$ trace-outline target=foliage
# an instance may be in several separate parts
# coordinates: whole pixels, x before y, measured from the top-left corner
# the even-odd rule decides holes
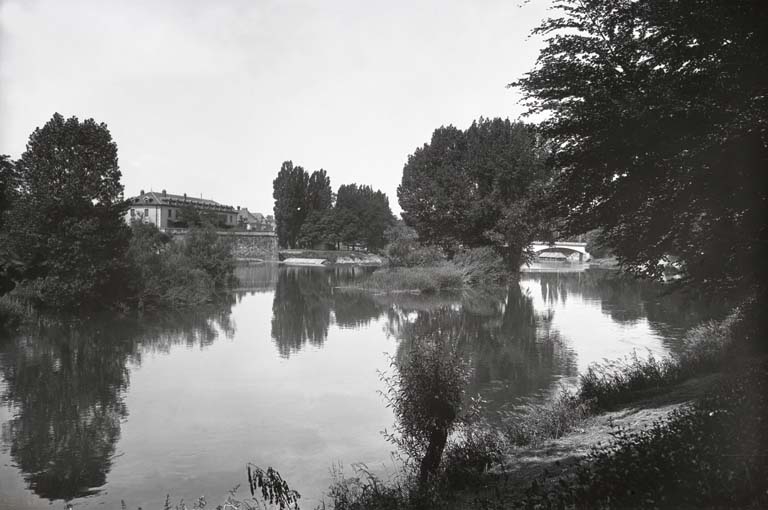
[[[395,434],[387,434],[387,438],[395,444],[404,455],[407,463],[419,463],[419,482],[424,483],[437,474],[449,434],[468,415],[462,414],[466,387],[470,372],[459,351],[437,333],[415,339],[407,355],[398,362],[391,360],[392,374],[380,374],[387,387],[385,395],[388,405],[393,409],[396,419]]]
[[[504,508],[759,508],[768,504],[767,480],[768,470],[765,446],[768,442],[768,429],[764,426],[768,415],[768,365],[754,365],[721,384],[713,393],[690,407],[676,410],[667,418],[640,432],[631,432],[620,429],[613,431],[614,443],[594,449],[577,468],[554,480],[543,479],[533,483],[525,497],[512,504],[507,503]]]
[[[465,284],[469,285],[480,284],[499,283],[505,280],[510,274],[507,266],[495,250],[489,247],[477,247],[479,248],[463,249],[459,250],[454,256],[451,263],[462,271]]]
[[[29,294],[42,306],[57,308],[97,308],[121,298],[125,268],[123,255],[128,244],[130,233],[123,219],[127,207],[121,198],[123,191],[117,159],[117,148],[105,124],[98,124],[91,119],[80,122],[75,116],[65,120],[58,112],[41,128],[37,128],[30,137],[26,150],[15,164],[19,194],[12,208],[7,212],[3,227],[5,231],[4,246],[23,263],[25,285]]]
[[[377,250],[382,248],[385,244],[384,232],[394,221],[387,196],[381,191],[375,191],[369,186],[351,184],[339,186],[335,208],[337,213],[340,217],[337,221],[343,229],[339,231],[340,239],[348,245],[363,245],[369,250]]]
[[[593,413],[593,403],[578,396],[564,388],[553,398],[542,404],[525,406],[522,415],[507,417],[505,434],[511,443],[518,446],[539,444],[545,440],[559,438],[571,431]]]
[[[694,376],[717,370],[723,363],[734,344],[733,329],[739,324],[741,313],[737,309],[722,321],[709,321],[690,330],[685,337],[683,350],[674,357],[670,358],[657,359],[650,353],[646,359],[638,357],[636,352],[625,359],[590,365],[585,373],[580,376],[579,398],[583,401],[594,401],[599,408],[606,408],[633,398],[633,392],[670,386]]]
[[[381,269],[376,270],[367,277],[352,282],[353,286],[362,288],[389,291],[418,291],[429,293],[451,289],[461,289],[464,285],[464,273],[459,269],[449,263],[436,266],[418,267],[401,267]]]
[[[435,265],[445,260],[445,256],[440,248],[436,246],[423,245],[419,240],[416,230],[408,226],[401,220],[398,220],[383,233],[387,243],[384,250],[389,267],[409,267]]]
[[[307,213],[305,198],[309,178],[303,167],[299,166],[294,167],[292,161],[286,161],[282,165],[277,177],[273,182],[274,214],[276,225],[276,231],[280,247],[296,247],[297,240],[301,226]]]
[[[522,123],[513,123],[508,120],[479,118],[465,132],[451,126],[436,129],[429,144],[417,149],[408,159],[398,191],[398,197],[404,221],[416,229],[421,240],[430,244],[438,244],[451,253],[458,247],[493,246],[505,255],[511,267],[517,268],[523,260],[525,249],[542,230],[536,201],[549,181],[549,173],[544,163],[546,151],[533,127]]]
[[[681,257],[684,283],[714,293],[731,292],[742,295],[765,292],[768,231],[764,220],[768,201],[765,169],[768,165],[768,91],[762,70],[768,58],[768,10],[762,0],[735,0],[730,2],[651,0],[561,0],[555,3],[559,15],[545,21],[534,33],[548,38],[534,69],[512,85],[521,88],[532,113],[548,113],[541,125],[542,134],[554,143],[553,164],[561,172],[551,203],[557,205],[552,214],[565,217],[566,235],[601,228],[600,243],[612,248],[621,263],[637,274],[659,279],[664,268],[658,262],[668,255]]]
[[[299,510],[298,501],[301,496],[297,491],[290,489],[289,485],[280,475],[278,471],[269,466],[266,471],[253,464],[249,463],[247,466],[248,479],[250,492],[253,497],[260,494],[264,502],[273,505],[277,505],[280,510],[292,509]]]
[[[342,185],[337,192],[335,205],[328,174],[322,169],[309,174],[300,166],[294,167],[292,161],[285,161],[273,184],[274,210],[279,245],[284,248],[314,248],[320,245],[336,247],[341,243],[353,246],[363,246],[370,250],[380,249],[384,244],[383,233],[393,220],[387,196],[380,191],[373,191],[370,186]]]
[[[130,270],[129,303],[139,309],[150,309],[196,305],[211,300],[216,290],[229,284],[233,274],[234,262],[229,243],[217,235],[211,227],[204,229],[191,229],[188,239],[182,242],[172,242],[169,236],[160,232],[155,225],[135,222],[131,226],[132,234],[127,253],[127,258]]]
[[[222,287],[229,284],[233,275],[235,265],[231,243],[228,239],[218,235],[215,229],[209,228],[190,229],[189,236],[184,243],[184,254],[190,259],[192,266],[203,270],[211,277],[215,286]]]
[[[584,241],[587,243],[585,249],[593,258],[607,258],[613,256],[612,250],[608,247],[602,244],[600,237],[601,233],[601,229],[595,229],[586,233]]]

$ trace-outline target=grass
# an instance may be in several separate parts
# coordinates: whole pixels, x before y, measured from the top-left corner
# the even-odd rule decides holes
[[[462,289],[476,285],[499,283],[508,277],[509,272],[505,267],[501,258],[491,248],[477,248],[462,251],[456,254],[453,259],[433,263],[429,265],[405,267],[401,266],[378,269],[366,278],[356,281],[354,286],[359,288],[389,292],[398,291],[417,291],[427,293],[432,293],[441,291]]]
[[[720,369],[733,347],[734,342],[733,331],[738,326],[741,319],[741,312],[737,310],[721,321],[709,321],[691,329],[684,338],[682,351],[673,357],[658,359],[651,355],[644,359],[639,357],[634,353],[627,358],[590,366],[580,379],[579,398],[585,402],[593,401],[598,408],[605,409],[636,398],[638,391],[657,390],[672,386],[691,377]]]
[[[564,388],[555,397],[542,404],[528,405],[523,408],[523,416],[513,417],[505,419],[505,433],[511,444],[517,446],[537,445],[546,440],[559,438],[571,431],[594,413],[594,402],[584,400]]]
[[[403,267],[388,269],[378,269],[366,278],[355,281],[353,285],[359,288],[391,292],[396,291],[417,291],[428,293],[452,289],[461,289],[465,285],[463,272],[453,265],[445,264],[444,265],[423,267]]]

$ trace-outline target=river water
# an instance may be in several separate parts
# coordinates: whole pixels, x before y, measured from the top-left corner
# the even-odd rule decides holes
[[[484,412],[491,419],[524,403],[542,400],[563,385],[572,385],[591,362],[620,357],[631,353],[663,355],[677,350],[685,330],[707,317],[707,312],[675,295],[662,295],[660,286],[619,278],[616,272],[595,269],[541,268],[523,274],[518,286],[430,296],[407,294],[383,296],[343,288],[367,271],[359,268],[287,268],[264,265],[237,268],[241,286],[222,302],[194,312],[133,319],[95,318],[68,326],[43,324],[21,335],[0,337],[0,509],[64,508],[67,500],[77,508],[119,508],[122,499],[128,508],[161,509],[166,495],[189,502],[204,494],[214,507],[239,483],[241,496],[245,496],[245,463],[275,467],[302,496],[302,508],[314,508],[331,480],[331,468],[363,463],[379,473],[392,468],[391,448],[380,432],[391,428],[394,418],[379,392],[385,389],[379,375],[410,341],[425,333],[438,332],[457,341],[474,370],[469,392],[485,398]]]

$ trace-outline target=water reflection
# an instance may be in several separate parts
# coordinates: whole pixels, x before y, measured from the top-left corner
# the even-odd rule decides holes
[[[488,400],[488,410],[492,411],[517,403],[519,399],[548,389],[555,378],[564,375],[575,375],[574,353],[565,346],[558,333],[551,328],[552,312],[535,310],[531,296],[523,292],[517,284],[504,289],[496,289],[484,292],[468,292],[455,295],[451,301],[436,306],[430,302],[421,307],[415,299],[394,303],[388,312],[389,330],[401,340],[398,356],[408,355],[409,343],[418,338],[434,334],[452,339],[472,365],[474,371],[469,393],[479,393]]]
[[[358,268],[307,268],[293,267],[280,269],[277,279],[273,303],[273,315],[271,327],[271,334],[281,356],[288,357],[293,353],[301,350],[307,343],[320,348],[325,341],[333,318],[336,324],[342,327],[357,328],[365,326],[383,313],[383,308],[377,304],[369,293],[343,288],[345,284],[368,270]]]
[[[173,344],[204,347],[212,343],[222,330],[229,337],[236,331],[230,320],[231,303],[226,302],[192,314],[174,314],[136,320],[97,319],[72,325],[42,325],[0,343],[1,402],[10,409],[12,416],[3,426],[1,436],[4,447],[9,451],[28,488],[41,498],[69,500],[98,493],[105,483],[115,457],[115,447],[120,435],[121,423],[128,415],[124,397],[129,385],[129,365],[140,365],[142,352],[153,351],[168,352]]]
[[[705,318],[721,316],[729,308],[723,303],[705,303],[678,292],[670,292],[668,287],[652,282],[635,279],[615,271],[599,269],[588,269],[580,272],[558,273],[553,272],[527,273],[523,281],[523,286],[531,290],[538,285],[541,301],[551,309],[556,306],[566,306],[569,296],[581,302],[593,303],[614,322],[621,325],[630,326],[646,321],[655,334],[664,339],[666,347],[674,351],[680,343],[673,341],[686,331],[700,322]]]
[[[474,370],[467,393],[483,395],[490,415],[530,399],[543,398],[565,379],[573,380],[586,363],[651,347],[663,354],[674,348],[683,331],[712,313],[681,296],[662,294],[659,286],[614,277],[610,272],[592,270],[567,274],[525,273],[519,285],[458,293],[378,295],[349,289],[347,284],[368,270],[295,268],[262,265],[239,268],[240,286],[223,302],[205,310],[133,320],[99,319],[73,326],[46,326],[0,341],[0,414],[3,418],[0,478],[5,482],[3,469],[16,475],[17,485],[1,485],[0,507],[14,497],[12,507],[42,508],[45,504],[30,498],[22,484],[41,498],[68,500],[104,491],[101,496],[80,503],[94,507],[109,499],[144,492],[161,502],[167,491],[209,483],[206,494],[220,495],[239,475],[231,459],[256,452],[285,466],[293,479],[307,481],[318,494],[329,482],[322,474],[337,457],[349,461],[384,462],[388,448],[377,432],[391,423],[378,393],[376,370],[386,369],[383,350],[404,358],[416,338],[435,335],[449,339]]]

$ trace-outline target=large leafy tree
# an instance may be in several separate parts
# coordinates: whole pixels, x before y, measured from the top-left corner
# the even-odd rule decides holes
[[[684,262],[684,282],[695,288],[726,292],[765,292],[768,233],[766,229],[766,170],[768,166],[768,82],[765,69],[768,58],[768,4],[761,0],[734,0],[726,2],[707,0],[562,0],[555,3],[559,13],[534,31],[548,38],[534,69],[514,84],[523,91],[532,112],[549,114],[540,129],[554,143],[554,163],[560,174],[552,203],[560,206],[553,213],[565,217],[565,230],[571,234],[602,228],[600,242],[612,248],[627,269],[649,277],[658,277],[662,270],[659,261],[672,254]]]
[[[352,245],[363,245],[370,250],[378,250],[386,244],[384,233],[394,222],[394,217],[391,211],[388,198],[384,193],[379,190],[374,191],[370,186],[353,184],[339,186],[335,208],[335,219],[334,224],[337,229],[337,234],[344,243]]]
[[[16,164],[18,194],[6,218],[7,241],[10,249],[24,263],[26,284],[42,304],[54,307],[93,307],[102,305],[121,295],[125,271],[124,254],[128,244],[130,232],[124,220],[126,205],[122,197],[121,173],[118,166],[117,148],[106,125],[90,119],[81,122],[75,116],[67,119],[57,113],[42,128],[38,128],[31,134],[25,151]]]
[[[543,232],[537,201],[551,179],[545,161],[546,151],[534,127],[509,120],[480,118],[464,132],[452,126],[438,128],[433,134],[431,141],[415,151],[404,167],[402,181],[397,191],[404,221],[416,229],[422,241],[443,246],[449,252],[460,246],[472,247],[490,245],[502,252],[511,267],[517,268],[523,260],[528,245]]]

